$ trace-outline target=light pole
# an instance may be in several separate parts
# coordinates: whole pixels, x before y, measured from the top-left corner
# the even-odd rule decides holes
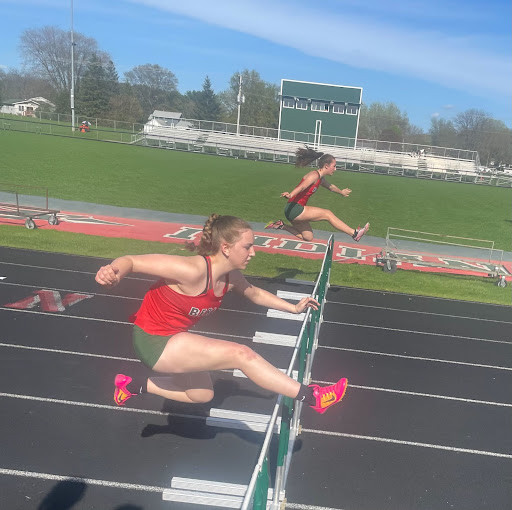
[[[242,76],[243,75],[239,74],[239,90],[237,98],[238,107],[237,122],[237,137],[240,133],[240,121],[241,103],[245,102],[245,98],[242,94]]]
[[[74,133],[75,127],[75,120],[74,99],[74,48],[75,42],[74,44],[73,21],[73,0],[71,0],[71,82],[70,99],[72,122],[72,130]]]

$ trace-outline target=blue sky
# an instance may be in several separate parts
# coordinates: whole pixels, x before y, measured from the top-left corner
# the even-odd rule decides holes
[[[314,3],[309,0],[128,0],[73,0],[74,30],[97,40],[100,48],[111,55],[120,76],[135,66],[147,63],[157,64],[174,72],[178,79],[180,92],[201,89],[206,74],[210,77],[214,90],[218,92],[227,88],[230,76],[239,70],[255,69],[265,81],[279,84],[281,78],[362,87],[364,103],[392,101],[408,114],[411,122],[425,130],[429,128],[432,116],[448,119],[469,108],[480,108],[512,128],[512,67],[511,0],[366,0],[326,0]],[[1,23],[0,48],[0,68],[21,68],[22,62],[18,47],[20,35],[24,29],[50,25],[70,30],[71,0],[0,0]]]

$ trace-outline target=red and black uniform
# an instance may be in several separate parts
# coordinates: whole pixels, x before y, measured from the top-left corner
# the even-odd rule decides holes
[[[309,199],[317,190],[320,185],[322,179],[319,173],[319,177],[316,181],[292,198],[288,199],[288,203],[296,203],[301,205],[306,206]],[[299,184],[299,185],[304,181],[303,177]]]
[[[163,352],[170,338],[178,333],[187,331],[192,327],[203,317],[210,314],[219,308],[223,298],[229,289],[229,276],[226,276],[226,282],[221,297],[214,294],[210,257],[204,256],[207,267],[207,280],[205,290],[199,295],[191,296],[178,293],[169,287],[163,279],[154,284],[145,295],[140,309],[129,318],[130,322],[134,323],[133,343],[136,354],[147,367],[153,368]]]
[[[130,321],[148,333],[155,335],[172,335],[188,330],[198,322],[201,317],[208,315],[218,309],[228,289],[229,277],[226,277],[226,282],[221,297],[216,296],[212,286],[211,263],[210,257],[204,256],[207,267],[207,280],[205,290],[197,296],[191,296],[178,293],[169,287],[163,279],[154,284],[146,294],[139,310],[130,317]]]

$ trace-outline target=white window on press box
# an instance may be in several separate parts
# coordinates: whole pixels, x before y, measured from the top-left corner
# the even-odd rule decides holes
[[[286,108],[294,108],[295,106],[295,100],[292,98],[283,98],[283,107]]]
[[[296,109],[307,110],[307,107],[308,103],[306,99],[300,99],[298,101],[297,100]]]
[[[345,105],[343,104],[334,104],[332,110],[333,113],[342,114],[346,113],[345,112]]]
[[[352,105],[347,105],[346,110],[346,114],[349,115],[357,115],[358,111],[358,106]]]
[[[329,104],[325,102],[315,101],[314,100],[311,104],[311,110],[314,111],[328,112],[329,110]]]

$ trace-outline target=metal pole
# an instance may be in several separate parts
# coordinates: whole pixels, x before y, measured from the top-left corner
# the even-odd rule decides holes
[[[71,0],[71,81],[70,102],[71,106],[72,126],[73,133],[75,129],[75,120],[74,99],[74,81],[75,83],[74,76],[74,48],[75,42],[74,44],[73,21],[73,0]]]
[[[238,107],[237,122],[237,137],[240,133],[240,117],[242,98],[242,76],[243,75],[239,74],[239,90],[237,98]]]

